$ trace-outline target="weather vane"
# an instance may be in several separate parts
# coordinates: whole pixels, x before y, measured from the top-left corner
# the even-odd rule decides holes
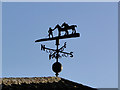
[[[71,38],[80,37],[80,34],[78,33],[76,33],[76,29],[74,29],[78,26],[76,25],[68,25],[68,24],[64,22],[61,26],[58,24],[56,25],[54,29],[53,29],[50,27],[48,31],[48,34],[49,38],[40,39],[35,41],[36,42],[48,41],[52,40],[56,40],[56,44],[55,45],[57,46],[56,49],[47,48],[46,46],[41,44],[41,50],[46,51],[48,54],[49,52],[49,60],[55,58],[56,60],[56,61],[52,66],[52,70],[57,74],[55,74],[57,78],[59,74],[58,74],[62,69],[62,65],[58,60],[59,58],[66,57],[68,56],[73,57],[73,52],[64,52],[64,50],[66,47],[66,41],[64,44],[61,48],[57,47],[60,45],[59,42],[60,39],[64,39]],[[53,31],[57,29],[58,31],[58,35],[54,37],[53,35]],[[69,30],[72,30],[72,33],[69,33]],[[64,34],[62,33],[60,32],[64,32]]]

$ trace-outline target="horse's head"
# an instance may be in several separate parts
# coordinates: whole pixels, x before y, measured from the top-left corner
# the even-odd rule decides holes
[[[58,27],[59,27],[59,24],[55,25]]]
[[[60,28],[59,24],[57,24],[54,29],[59,28]]]
[[[61,27],[66,26],[68,26],[68,24],[64,22],[61,26]]]
[[[66,23],[64,22],[61,26],[61,27],[65,26]]]

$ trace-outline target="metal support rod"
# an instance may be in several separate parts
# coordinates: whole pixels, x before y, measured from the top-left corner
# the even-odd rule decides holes
[[[57,78],[59,74],[58,73],[54,74],[56,75]]]
[[[56,48],[57,53],[56,58],[56,62],[58,62],[58,57],[59,51],[58,47],[59,43],[59,39],[56,39],[56,43],[57,49]]]

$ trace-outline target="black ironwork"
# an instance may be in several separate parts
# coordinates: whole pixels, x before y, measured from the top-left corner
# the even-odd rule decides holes
[[[45,47],[46,46],[41,44],[41,50],[48,52],[46,53],[51,53],[49,55],[49,59],[53,58],[51,59],[56,58],[57,60],[57,56],[59,58],[63,57],[67,57],[68,56],[73,57],[73,52],[67,53],[69,52],[63,52],[66,47],[66,41],[63,46],[59,49],[58,48],[58,43],[55,45],[57,45],[57,49],[52,49]],[[60,56],[60,54],[61,54],[61,55]]]
[[[56,59],[56,63],[54,63],[52,68],[53,70],[56,74],[56,76],[60,75],[58,74],[62,69],[61,68],[62,66],[58,61],[59,58],[66,57],[68,56],[73,57],[73,52],[69,52],[68,54],[68,52],[64,52],[64,50],[66,47],[66,41],[64,44],[60,49],[59,46],[60,45],[59,42],[60,39],[64,39],[71,38],[80,37],[80,34],[78,33],[76,33],[75,27],[77,27],[77,25],[68,25],[68,24],[64,22],[61,26],[57,24],[53,30],[50,26],[48,33],[50,34],[48,34],[49,38],[39,39],[34,42],[38,42],[47,41],[53,40],[56,40],[56,44],[54,45],[56,45],[56,49],[47,48],[46,46],[41,44],[41,50],[46,51],[48,54],[49,52],[49,60],[53,59],[54,57]],[[53,35],[53,31],[56,29],[58,29],[58,36],[54,37]],[[72,32],[70,35],[68,31],[68,30],[72,30]],[[61,35],[62,30],[63,31],[66,33],[63,35]],[[59,70],[56,70],[57,69]]]

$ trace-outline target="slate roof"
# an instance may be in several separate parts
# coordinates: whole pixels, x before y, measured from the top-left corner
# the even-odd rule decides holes
[[[77,83],[67,80],[63,78],[57,77],[28,77],[30,78],[26,77],[24,78],[2,78],[2,82],[0,79],[1,82],[0,83],[2,86],[2,90],[69,90],[73,89],[72,90],[76,89],[81,90],[98,90],[94,88],[93,88]]]

